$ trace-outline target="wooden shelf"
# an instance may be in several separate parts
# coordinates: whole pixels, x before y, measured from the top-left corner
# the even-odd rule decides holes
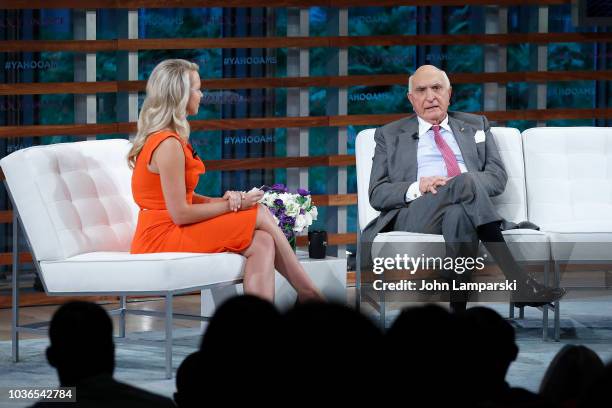
[[[532,5],[551,5],[570,4],[572,0],[377,0],[269,0],[265,1],[251,0],[52,0],[4,0],[2,5],[3,9],[51,9],[66,8],[89,9],[124,9],[147,8],[183,8],[206,7],[309,7],[319,6],[325,7],[406,6],[461,6],[470,5],[475,6],[492,5],[505,6]]]
[[[202,79],[202,90],[228,89],[232,90],[245,89],[257,89],[311,87],[338,87],[407,85],[407,74],[387,74],[385,75],[362,75],[340,76],[265,78],[234,78]],[[132,92],[145,92],[146,81],[103,81],[101,82],[76,82],[22,83],[0,84],[0,95],[35,95],[58,94],[82,94]],[[469,83],[480,84],[486,83],[533,82],[539,83],[567,81],[588,80],[608,81],[612,79],[612,69],[601,71],[547,71],[476,73],[448,73],[450,80],[452,84],[465,84]]]
[[[593,33],[561,33],[520,33],[498,34],[452,34],[440,35],[434,34],[412,35],[350,36],[314,37],[243,37],[197,38],[137,39],[93,40],[10,40],[0,41],[0,52],[35,52],[50,51],[83,52],[87,53],[117,51],[164,50],[197,49],[294,48],[316,48],[327,47],[340,48],[374,46],[411,46],[444,45],[480,45],[497,44],[501,45],[518,44],[538,44],[557,43],[612,42],[612,33],[603,32]]]

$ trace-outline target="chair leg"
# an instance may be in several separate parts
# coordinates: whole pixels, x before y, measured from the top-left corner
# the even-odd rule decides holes
[[[361,304],[361,234],[358,226],[358,233],[356,251],[356,265],[355,288],[355,310],[359,312]]]
[[[558,342],[560,339],[560,301],[558,300],[554,302],[554,340]],[[558,288],[560,284],[560,267],[558,262],[554,262],[554,282],[555,288]]]
[[[554,340],[557,342],[561,341],[560,340],[560,303],[561,302],[557,301],[554,304]]]
[[[380,307],[379,318],[379,323],[381,330],[385,331],[386,327],[386,306],[385,291],[381,289],[380,294],[380,302],[379,309]],[[381,275],[381,276],[384,281],[384,275]]]
[[[173,335],[172,331],[173,327],[173,296],[171,292],[166,295],[166,316],[165,327],[166,331],[165,346],[165,360],[166,378],[171,380],[172,376],[172,349]]]
[[[514,319],[515,315],[514,307],[515,307],[513,302],[509,302],[509,317],[510,319]]]
[[[519,319],[524,319],[524,309],[525,309],[524,307],[520,307],[519,310]]]
[[[547,306],[543,306],[542,313],[543,313],[542,336],[543,340],[546,341],[548,340],[548,321],[549,323],[548,313],[549,307]]]
[[[18,254],[19,250],[18,246],[19,220],[16,210],[13,211],[12,246],[12,316],[11,329],[12,351],[12,358],[14,362],[18,362],[19,358],[19,333],[17,328],[19,324],[19,263]]]
[[[548,341],[548,327],[549,319],[548,315],[549,307],[547,306],[543,306],[542,313],[543,313],[542,322],[542,337],[544,341]],[[545,262],[544,267],[544,285],[549,285],[549,278],[550,262]]]
[[[119,317],[119,336],[117,337],[123,338],[125,337],[126,331],[126,327],[127,301],[127,297],[125,296],[121,296],[120,299],[120,309],[121,311]]]

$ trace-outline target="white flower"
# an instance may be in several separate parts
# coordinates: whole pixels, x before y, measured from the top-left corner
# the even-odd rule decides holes
[[[294,201],[292,200],[287,201],[289,202],[285,202],[285,213],[289,216],[293,217],[297,217],[299,215],[300,209],[299,205]]]
[[[307,227],[311,225],[312,225],[313,219],[310,213],[308,212],[306,212],[303,216],[304,220],[305,218],[306,225]]]
[[[308,212],[310,216],[311,216],[313,220],[317,220],[318,215],[318,211],[316,206],[312,206],[310,210]]]
[[[281,193],[275,198],[278,198],[282,200],[285,205],[293,199],[293,194],[289,193]]]
[[[295,224],[293,230],[293,231],[298,232],[300,232],[307,226],[305,217],[302,215],[298,215],[300,216],[296,217]]]

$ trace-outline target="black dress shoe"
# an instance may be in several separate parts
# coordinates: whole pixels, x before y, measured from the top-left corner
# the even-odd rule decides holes
[[[554,302],[559,300],[566,294],[566,290],[563,288],[555,288],[541,284],[531,277],[529,277],[523,282],[518,284],[517,290],[511,297],[517,301],[513,301],[516,307],[522,307],[526,306],[539,307],[550,305]]]

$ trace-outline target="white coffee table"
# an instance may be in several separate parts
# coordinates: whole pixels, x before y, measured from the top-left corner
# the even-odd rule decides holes
[[[339,303],[346,304],[346,290],[347,262],[346,258],[327,257],[324,259],[312,259],[308,257],[307,251],[298,250],[297,253],[300,262],[315,284],[322,292],[326,299]],[[214,312],[216,305],[220,305],[225,300],[230,297],[243,293],[243,289],[242,284],[218,289],[201,291],[201,310],[202,316],[211,316]],[[294,305],[296,298],[296,292],[287,281],[280,273],[276,272],[275,281],[275,305],[282,311],[286,310]]]

